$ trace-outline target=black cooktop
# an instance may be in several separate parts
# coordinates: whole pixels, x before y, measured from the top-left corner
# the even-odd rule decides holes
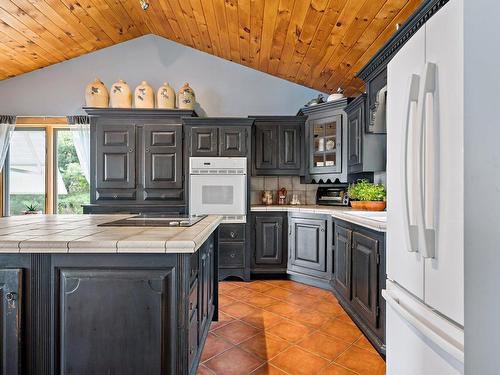
[[[97,225],[100,226],[129,227],[189,227],[197,223],[206,217],[206,215],[194,216],[183,215],[181,216],[176,216],[167,213],[165,214],[151,213],[153,214],[143,214],[124,219],[117,220]]]

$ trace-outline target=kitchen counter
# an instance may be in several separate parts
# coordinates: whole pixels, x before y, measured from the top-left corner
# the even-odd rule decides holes
[[[28,215],[0,218],[0,252],[7,253],[153,253],[194,253],[216,229],[222,220],[221,216],[211,215],[190,227],[99,227],[100,224],[130,217],[135,215]]]
[[[221,216],[208,216],[190,227],[100,227],[99,224],[132,217],[136,215],[27,215],[29,216],[0,218],[0,289],[6,296],[4,320],[2,331],[8,353],[4,358],[6,373],[29,373],[32,368],[38,373],[56,374],[195,374],[212,320],[218,320],[218,261],[217,238]]]
[[[309,213],[328,214],[335,218],[350,222],[376,231],[382,232],[386,232],[386,212],[384,211],[379,212],[354,210],[350,207],[340,206],[308,205],[251,205],[251,212],[274,212],[278,211],[285,212],[300,212]]]

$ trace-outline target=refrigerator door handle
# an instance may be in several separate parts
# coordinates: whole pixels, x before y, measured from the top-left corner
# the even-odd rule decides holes
[[[419,207],[419,198],[420,194],[418,190],[420,185],[416,179],[418,178],[418,158],[415,156],[419,154],[417,150],[419,142],[415,142],[419,136],[416,126],[420,125],[417,119],[420,84],[420,76],[416,74],[412,74],[409,87],[407,107],[405,122],[404,138],[402,143],[403,151],[402,167],[403,185],[402,189],[405,226],[407,228],[410,241],[410,245],[406,250],[410,252],[418,252],[418,221],[417,210]]]
[[[382,294],[388,305],[416,330],[421,334],[461,363],[464,363],[464,348],[463,344],[458,342],[451,337],[447,335],[438,328],[431,325],[422,318],[416,313],[400,302],[400,301],[396,294],[392,291],[386,289],[382,290]]]
[[[425,74],[423,84],[423,94],[421,118],[423,133],[423,143],[420,180],[422,184],[422,194],[423,196],[421,209],[423,229],[422,230],[424,236],[423,240],[422,253],[423,257],[428,258],[434,258],[436,251],[436,237],[435,218],[436,212],[435,208],[438,203],[439,181],[439,126],[437,114],[438,107],[435,103],[437,68],[436,64],[428,62],[425,69]]]

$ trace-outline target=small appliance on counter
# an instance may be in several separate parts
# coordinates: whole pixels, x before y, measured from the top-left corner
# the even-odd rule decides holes
[[[316,197],[316,204],[321,205],[349,206],[349,200],[347,192],[348,188],[348,184],[337,184],[334,186],[319,186],[317,190]]]

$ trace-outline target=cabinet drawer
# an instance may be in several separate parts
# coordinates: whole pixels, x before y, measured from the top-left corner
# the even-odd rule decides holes
[[[224,268],[237,268],[244,267],[244,253],[245,243],[229,243],[219,243],[219,267]]]
[[[131,190],[105,189],[96,189],[96,201],[111,200],[136,200],[136,189]]]
[[[196,281],[191,289],[190,295],[189,298],[189,315],[188,315],[190,319],[195,315],[192,315],[196,312],[198,305],[198,282]]]
[[[190,322],[188,336],[189,334],[188,343],[188,358],[189,368],[191,369],[192,366],[197,353],[198,347],[198,323],[197,314],[194,314],[194,315]]]
[[[244,241],[245,237],[245,230],[246,224],[221,224],[219,231],[219,241]]]

